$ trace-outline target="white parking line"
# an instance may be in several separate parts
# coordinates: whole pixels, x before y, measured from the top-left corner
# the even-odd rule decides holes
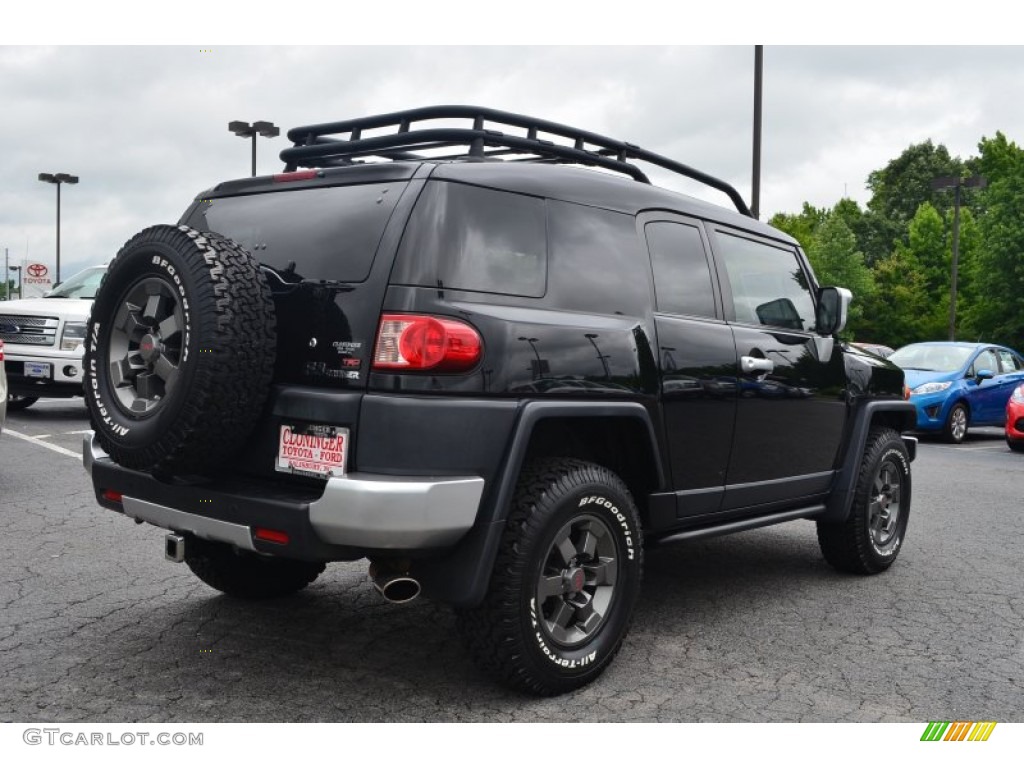
[[[44,441],[38,438],[27,435],[4,427],[3,434],[12,436],[46,448],[81,461],[82,455],[73,451],[64,448]]]

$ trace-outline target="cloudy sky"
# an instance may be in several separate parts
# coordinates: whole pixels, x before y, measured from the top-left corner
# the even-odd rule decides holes
[[[128,238],[149,224],[175,221],[195,194],[220,181],[249,174],[250,145],[227,131],[229,120],[271,120],[283,128],[438,103],[479,104],[550,119],[629,141],[728,180],[750,199],[754,46],[446,46],[290,47],[221,45],[216,42],[173,46],[0,46],[0,248],[9,247],[13,263],[26,256],[52,265],[55,246],[55,188],[36,180],[40,171],[78,174],[82,182],[62,191],[62,276],[89,264],[108,261]],[[828,207],[845,195],[866,202],[865,177],[914,143],[930,139],[962,157],[975,153],[978,140],[1001,130],[1019,144],[1024,140],[1024,99],[1018,98],[1024,75],[1024,47],[804,46],[765,45],[762,220],[779,211],[797,211],[804,201]],[[288,144],[284,136],[259,142],[258,174],[280,170],[277,153]],[[722,196],[652,173],[656,182],[726,204]]]

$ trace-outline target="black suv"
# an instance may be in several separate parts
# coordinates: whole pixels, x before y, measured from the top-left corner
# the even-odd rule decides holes
[[[176,225],[152,226],[130,239],[110,265],[89,320],[85,394],[96,433],[86,439],[84,459],[101,506],[166,529],[166,553],[216,589],[241,598],[280,597],[304,588],[331,562],[369,558],[371,578],[386,599],[402,603],[422,594],[453,605],[469,650],[483,667],[512,686],[545,695],[569,691],[594,679],[610,663],[627,633],[640,585],[644,547],[803,519],[814,520],[825,560],[842,571],[873,574],[892,565],[904,540],[910,506],[913,409],[904,399],[901,369],[836,342],[851,294],[819,286],[796,241],[752,218],[739,194],[729,184],[641,148],[558,124],[482,107],[435,107],[292,129],[282,174],[224,182],[198,196]],[[652,186],[637,162],[699,180],[731,197],[738,213]]]

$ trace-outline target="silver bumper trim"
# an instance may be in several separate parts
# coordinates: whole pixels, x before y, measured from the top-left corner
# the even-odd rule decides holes
[[[226,522],[197,515],[139,499],[124,496],[122,500],[123,514],[131,518],[144,521],[159,527],[174,531],[191,533],[202,539],[229,543],[239,548],[254,551],[250,529],[246,526]]]
[[[332,544],[383,549],[412,549],[452,545],[473,526],[484,487],[483,477],[414,477],[366,474],[357,473],[349,476],[330,478],[320,499],[310,504],[310,522],[320,538]]]
[[[94,431],[88,431],[83,436],[83,446],[82,455],[84,468],[91,477],[92,473],[92,467],[95,461],[99,459],[108,458],[108,455],[99,444]]]

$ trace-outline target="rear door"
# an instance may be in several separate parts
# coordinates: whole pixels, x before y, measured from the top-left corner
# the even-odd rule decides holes
[[[719,511],[723,495],[736,415],[737,384],[735,347],[731,327],[724,321],[719,286],[710,264],[706,238],[698,221],[660,213],[641,217],[640,224],[650,252],[656,304],[655,319],[663,410],[673,484],[677,492],[677,510],[680,517]]]
[[[821,344],[822,338],[816,333],[813,282],[794,246],[718,225],[710,230],[722,290],[724,310],[735,337],[738,378],[736,425],[726,479],[724,510],[777,504],[826,492],[830,485],[846,420],[845,369],[839,344]]]

